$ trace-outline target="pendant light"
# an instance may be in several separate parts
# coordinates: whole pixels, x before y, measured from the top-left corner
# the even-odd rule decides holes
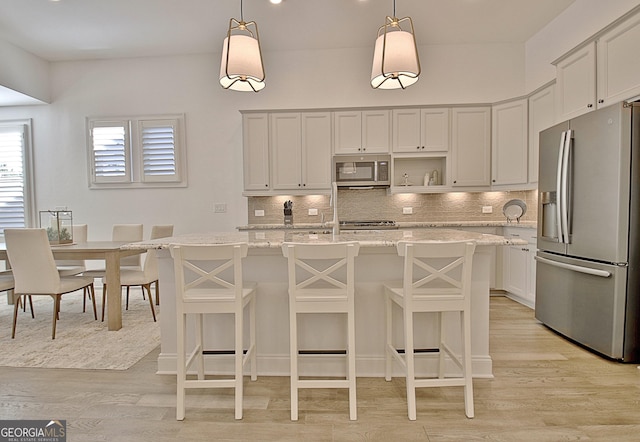
[[[413,24],[410,17],[399,19],[396,16],[394,0],[393,5],[393,17],[387,16],[384,25],[379,28],[375,45],[373,64],[371,78],[371,86],[376,89],[403,89],[417,82],[421,71]]]
[[[257,92],[265,87],[265,77],[257,25],[254,21],[246,23],[243,17],[242,0],[241,1],[241,21],[231,18],[227,35],[224,40],[220,73],[220,83],[223,88],[241,91],[252,91]]]

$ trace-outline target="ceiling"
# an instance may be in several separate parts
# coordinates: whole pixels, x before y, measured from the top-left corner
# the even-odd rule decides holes
[[[13,44],[46,60],[59,61],[219,52],[231,17],[240,19],[240,0],[0,0],[0,37]],[[393,0],[284,0],[278,5],[269,4],[269,0],[245,0],[243,4],[244,20],[257,22],[263,51],[289,50],[330,49],[353,47],[373,47],[378,27],[382,25],[387,15],[393,15]],[[439,44],[494,43],[523,43],[576,0],[396,0],[396,14],[399,18],[410,16],[413,20],[419,45]]]

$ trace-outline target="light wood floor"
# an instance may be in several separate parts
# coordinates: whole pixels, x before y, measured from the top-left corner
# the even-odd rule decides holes
[[[368,440],[391,441],[417,440],[436,441],[640,441],[640,371],[636,364],[620,364],[602,359],[564,340],[537,323],[531,310],[503,297],[491,297],[491,348],[495,378],[474,380],[476,418],[471,420],[465,418],[461,388],[421,389],[418,398],[418,420],[411,423],[407,418],[403,379],[396,378],[388,384],[383,378],[358,378],[358,421],[348,421],[348,404],[346,390],[306,390],[301,393],[300,421],[292,423],[289,418],[289,390],[287,377],[259,377],[257,382],[246,381],[244,420],[234,421],[232,392],[204,390],[188,394],[187,418],[182,422],[175,421],[175,377],[155,375],[157,349],[129,370],[120,372],[60,369],[20,369],[0,367],[0,419],[67,419],[68,441],[222,441],[226,440],[269,441],[333,441]]]

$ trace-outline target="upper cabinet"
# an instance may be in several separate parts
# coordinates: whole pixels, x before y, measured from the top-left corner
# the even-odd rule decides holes
[[[269,113],[251,113],[243,115],[243,152],[244,186],[245,190],[250,191],[254,190],[265,191],[270,189],[269,160]]]
[[[341,111],[333,112],[334,124],[334,154],[342,154],[377,153],[388,153],[390,145],[390,111],[385,109],[383,110],[351,111]]]
[[[399,153],[442,152],[449,150],[449,134],[450,130],[449,117],[450,110],[447,108],[427,108],[423,109],[394,109],[392,112],[392,152]]]
[[[556,66],[556,78],[558,87],[557,100],[557,107],[560,120],[563,121],[574,117],[595,109],[596,105],[596,62],[595,43],[591,43],[558,62]]]
[[[271,167],[274,190],[314,190],[329,189],[331,185],[331,120],[329,112],[305,112],[301,113],[271,113],[270,132],[270,141],[272,149],[272,158]]]
[[[452,186],[457,187],[490,186],[491,146],[491,107],[462,107],[452,109],[452,137],[451,141],[452,153]]]
[[[529,136],[529,156],[528,179],[528,183],[537,183],[538,179],[539,133],[543,130],[553,126],[555,122],[555,85],[552,84],[531,95],[528,100]]]
[[[601,36],[597,41],[597,69],[598,105],[605,106],[636,96],[640,93],[640,50],[640,14],[629,18]]]
[[[528,138],[527,134],[528,120],[528,103],[526,98],[496,105],[492,107],[492,177],[491,184],[495,186],[512,185],[522,185],[527,183],[528,171]]]
[[[566,120],[598,108],[634,97],[640,94],[640,77],[637,73],[640,68],[640,15],[636,14],[614,25],[598,36],[596,40],[590,42],[556,62],[557,84],[556,94],[558,117],[560,121]]]

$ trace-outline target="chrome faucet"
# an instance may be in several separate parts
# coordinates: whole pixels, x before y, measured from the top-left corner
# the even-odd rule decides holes
[[[333,224],[332,229],[333,235],[337,235],[340,233],[340,229],[338,217],[338,189],[337,184],[334,180],[332,183],[332,190],[330,198],[330,205],[333,209]]]

